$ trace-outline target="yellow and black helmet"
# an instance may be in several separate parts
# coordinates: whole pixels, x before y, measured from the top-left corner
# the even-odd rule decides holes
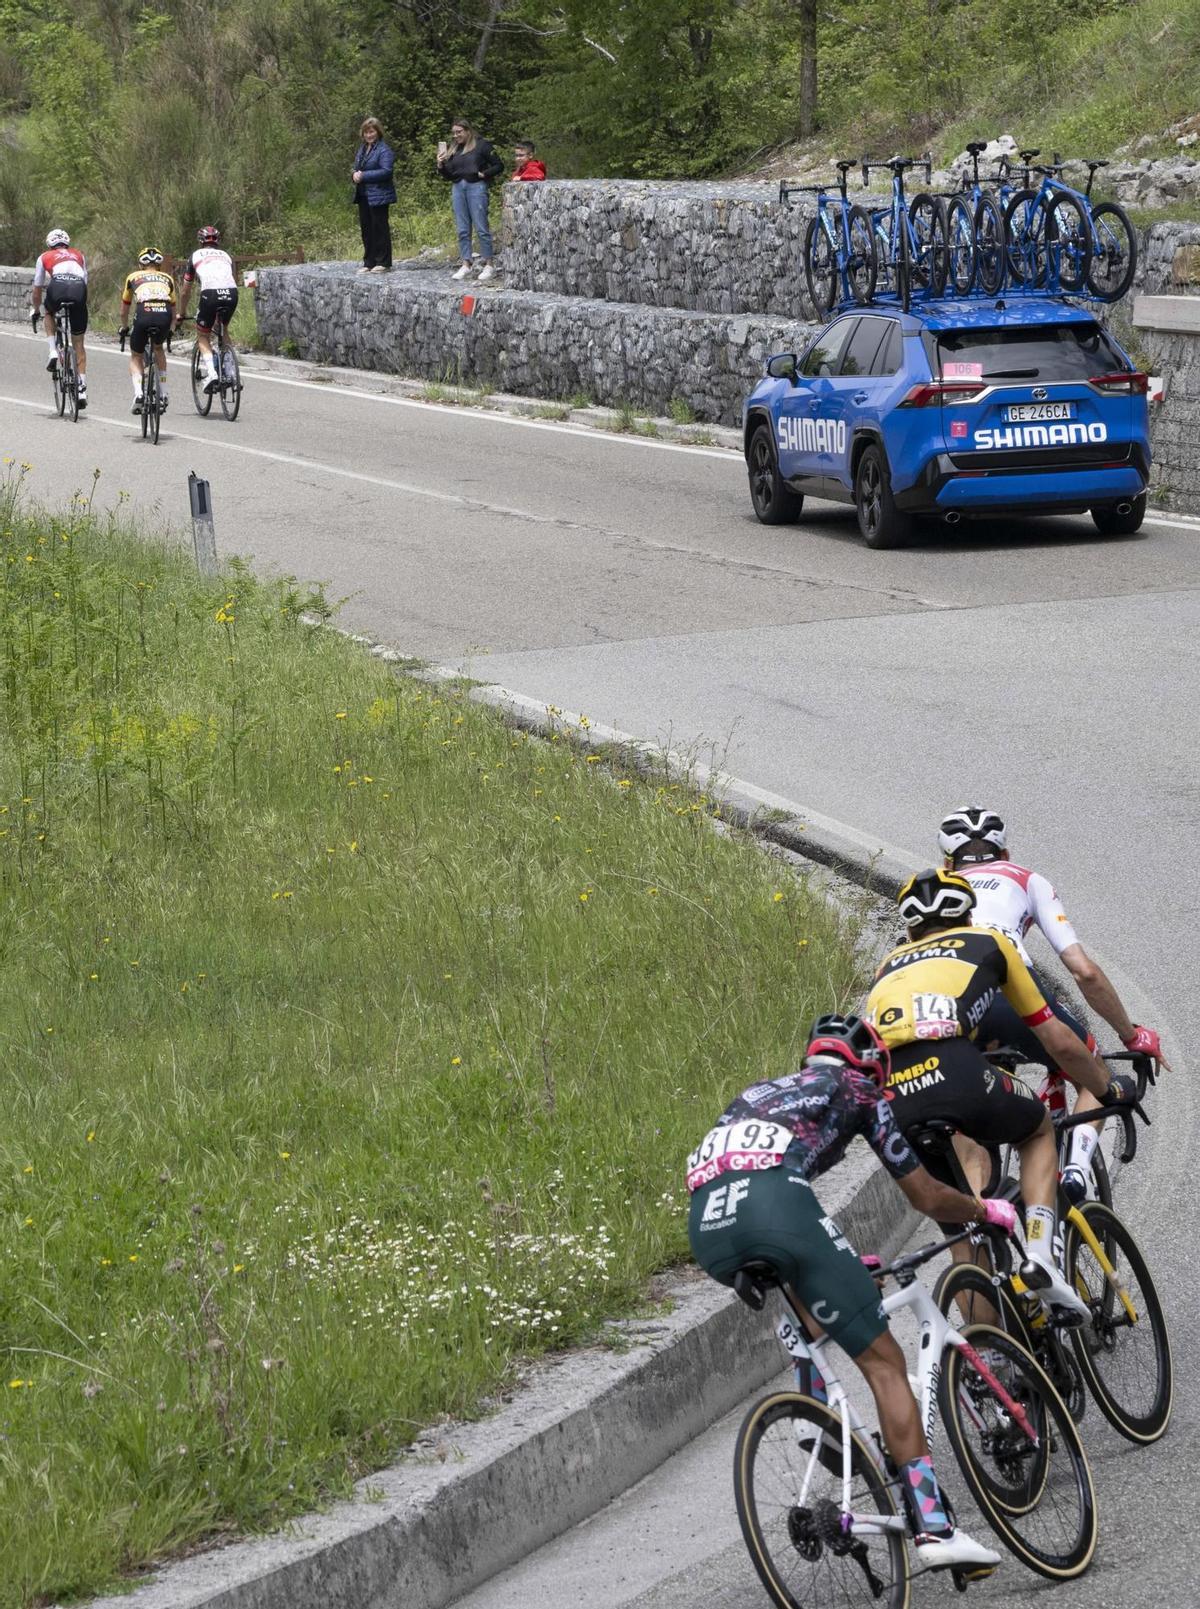
[[[143,266],[154,266],[161,265],[164,259],[162,251],[154,246],[145,246],[139,253],[137,259],[138,263]]]
[[[953,872],[937,868],[928,868],[910,877],[900,890],[898,897],[899,913],[907,928],[915,934],[928,925],[934,923],[944,924],[956,922],[967,916],[976,903],[975,893],[967,879]]]

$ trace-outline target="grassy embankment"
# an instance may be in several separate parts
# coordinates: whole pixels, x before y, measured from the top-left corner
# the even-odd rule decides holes
[[[0,1345],[0,1606],[10,1609],[92,1591],[170,1550],[234,1529],[270,1526],[345,1489],[441,1414],[471,1414],[520,1356],[577,1341],[644,1300],[648,1275],[686,1254],[680,1159],[734,1090],[789,1063],[813,1010],[846,999],[856,982],[852,947],[823,902],[744,843],[712,832],[703,800],[512,731],[456,694],[397,677],[342,638],[298,624],[308,591],[231,568],[219,582],[200,582],[180,556],[76,505],[65,517],[22,508],[11,466],[0,503],[0,1015],[4,1038],[0,1138]]]

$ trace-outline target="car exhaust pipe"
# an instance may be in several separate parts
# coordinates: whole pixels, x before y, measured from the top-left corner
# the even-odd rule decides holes
[[[951,526],[955,526],[960,522],[961,516],[957,511],[947,511],[944,516],[945,523]]]
[[[1116,514],[1124,516],[1130,513],[1132,509],[1132,503],[1128,501],[1122,501],[1116,505]]]

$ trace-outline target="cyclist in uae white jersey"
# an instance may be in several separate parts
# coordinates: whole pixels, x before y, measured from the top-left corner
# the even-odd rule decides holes
[[[182,276],[180,304],[175,327],[186,314],[192,283],[198,280],[200,288],[196,317],[197,342],[208,369],[204,390],[212,393],[220,383],[212,348],[211,333],[218,319],[228,331],[238,305],[238,293],[232,258],[220,245],[220,231],[209,224],[197,232],[197,248],[191,255]]]
[[[1031,960],[1023,942],[1031,928],[1037,926],[1074,979],[1089,1006],[1113,1028],[1127,1049],[1151,1056],[1168,1068],[1157,1031],[1133,1023],[1110,979],[1082,946],[1051,883],[1042,875],[1009,859],[1005,823],[994,810],[968,805],[951,812],[942,821],[938,839],[948,867],[967,879],[976,895],[972,924],[999,929],[1012,939],[1026,964]],[[1044,1050],[1000,997],[984,1016],[978,1037],[979,1044],[1008,1044],[1022,1051],[1030,1061],[1049,1067]],[[1063,1183],[1068,1196],[1082,1198],[1091,1156],[1099,1137],[1094,1127],[1084,1126],[1074,1130]],[[1094,1051],[1096,1041],[1067,1007],[1049,995],[1052,1011]],[[1085,1110],[1097,1104],[1089,1092],[1080,1090],[1076,1110]]]

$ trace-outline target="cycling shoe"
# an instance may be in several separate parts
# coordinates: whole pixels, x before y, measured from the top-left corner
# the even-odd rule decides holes
[[[1080,1205],[1088,1196],[1088,1181],[1087,1174],[1083,1168],[1073,1164],[1064,1169],[1061,1178],[1061,1188],[1068,1201],[1073,1205]]]
[[[1021,1279],[1028,1289],[1035,1293],[1046,1309],[1060,1319],[1075,1324],[1091,1321],[1091,1312],[1088,1306],[1051,1265],[1031,1253],[1020,1269]]]
[[[926,1568],[935,1569],[955,1567],[964,1568],[969,1579],[976,1579],[975,1570],[979,1571],[980,1575],[989,1573],[1000,1563],[1000,1553],[978,1543],[960,1528],[949,1532],[937,1534],[921,1533],[914,1538],[914,1548],[918,1559]]]

